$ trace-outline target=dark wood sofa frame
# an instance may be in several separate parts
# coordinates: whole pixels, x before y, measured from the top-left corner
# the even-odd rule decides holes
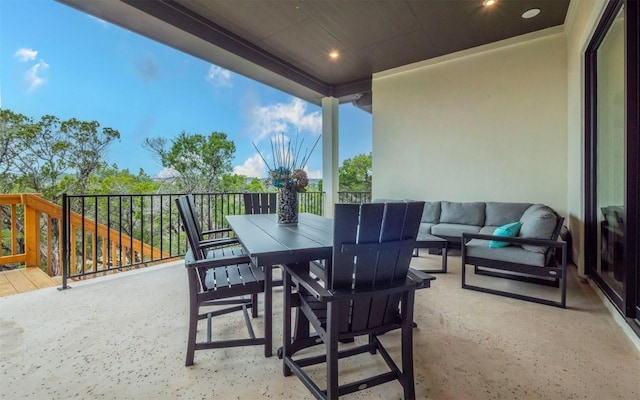
[[[474,290],[562,308],[566,308],[567,254],[567,245],[565,241],[558,239],[558,235],[565,219],[559,217],[556,229],[552,238],[547,240],[516,237],[499,237],[491,235],[466,233],[462,235],[461,255],[462,261],[462,288]],[[546,265],[542,267],[537,265],[521,264],[502,260],[468,256],[466,249],[466,244],[473,239],[489,240],[497,240],[515,245],[531,245],[548,247],[545,255]],[[540,284],[552,285],[560,288],[560,300],[557,301],[469,284],[466,280],[466,273],[467,265],[474,265],[474,273]]]

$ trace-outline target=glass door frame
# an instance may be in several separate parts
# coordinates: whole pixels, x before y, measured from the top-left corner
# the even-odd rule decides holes
[[[640,121],[640,79],[639,75],[640,61],[639,41],[640,33],[639,19],[640,9],[640,0],[610,0],[585,52],[585,122],[585,229],[584,256],[586,272],[600,287],[627,320],[632,328],[640,335],[640,235],[640,135],[638,125]],[[625,15],[625,130],[624,142],[625,182],[624,205],[625,215],[623,256],[625,265],[623,299],[619,298],[597,273],[598,244],[597,171],[597,51],[623,4]]]

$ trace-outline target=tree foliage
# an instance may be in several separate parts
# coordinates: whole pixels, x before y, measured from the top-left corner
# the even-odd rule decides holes
[[[183,131],[175,139],[169,140],[162,138],[151,138],[145,139],[144,146],[160,160],[163,167],[176,171],[174,182],[178,190],[190,193],[195,192],[212,192],[219,191],[224,187],[223,176],[230,172],[232,168],[231,163],[235,150],[235,144],[227,138],[226,133],[213,132],[207,136],[199,134],[189,134]]]
[[[158,192],[161,187],[161,183],[157,182],[142,169],[138,170],[138,174],[132,174],[128,169],[120,170],[115,165],[108,167],[102,167],[97,170],[96,173],[90,180],[88,191],[93,194],[152,194]]]
[[[54,116],[46,115],[37,121],[20,114],[13,113],[9,110],[0,110],[0,183],[3,192],[35,192],[56,203],[64,192],[85,193],[91,176],[101,167],[105,165],[104,156],[105,151],[112,142],[119,139],[121,133],[111,128],[100,128],[100,124],[95,121],[86,122],[74,118],[64,121]]]
[[[340,191],[370,192],[372,179],[371,175],[372,169],[372,158],[371,153],[367,155],[361,154],[356,156],[352,159],[345,159],[342,165],[339,169],[339,181]]]

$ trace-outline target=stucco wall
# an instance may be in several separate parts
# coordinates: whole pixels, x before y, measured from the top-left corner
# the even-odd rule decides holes
[[[373,84],[373,198],[408,198],[429,200],[538,202],[548,204],[563,215],[567,215],[567,82],[566,43],[564,33],[557,33],[519,43],[513,43],[474,54],[449,57],[441,62],[433,61],[375,75]]]

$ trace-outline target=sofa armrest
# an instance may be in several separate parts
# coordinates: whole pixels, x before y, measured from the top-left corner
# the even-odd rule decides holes
[[[559,238],[557,240],[525,238],[519,237],[507,237],[483,234],[462,233],[463,245],[473,239],[477,239],[490,241],[492,240],[514,244],[522,245],[523,244],[552,247],[559,248],[566,247],[566,242]]]

